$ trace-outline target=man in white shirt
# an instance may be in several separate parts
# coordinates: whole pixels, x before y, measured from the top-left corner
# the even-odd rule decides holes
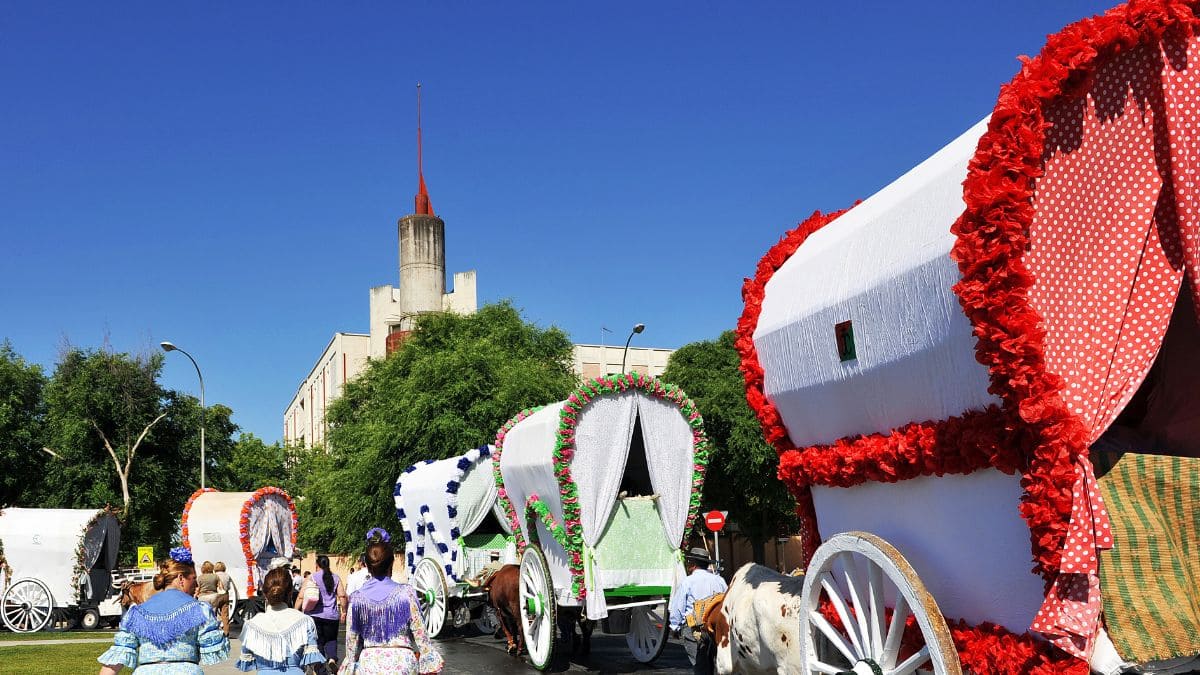
[[[348,597],[358,590],[365,584],[369,577],[369,573],[366,567],[365,554],[359,560],[355,570],[347,576],[346,587],[346,593]]]
[[[727,584],[721,577],[711,571],[712,560],[705,549],[696,547],[683,557],[688,575],[672,594],[669,605],[669,625],[673,633],[678,635],[682,632],[685,649],[694,665],[694,672],[699,675],[708,675],[713,672],[715,653],[711,639],[705,632],[699,629],[699,617],[695,617],[694,623],[687,623],[687,616],[695,611],[697,602],[702,602],[727,591]]]

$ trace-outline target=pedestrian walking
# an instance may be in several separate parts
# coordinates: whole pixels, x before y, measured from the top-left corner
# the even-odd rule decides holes
[[[390,578],[394,560],[394,552],[388,533],[381,528],[373,528],[367,535],[366,565],[370,576],[360,589],[351,596],[345,658],[342,668],[359,675],[440,673],[444,666],[443,658],[430,639],[423,624],[415,591],[410,585],[396,582]]]
[[[686,653],[693,664],[695,675],[712,675],[716,651],[710,635],[704,631],[698,615],[702,613],[703,605],[713,601],[714,597],[727,592],[727,585],[723,578],[712,572],[710,568],[713,562],[704,548],[694,547],[685,556],[685,568],[688,575],[671,596],[669,607],[669,625],[673,633],[682,636]]]
[[[324,657],[325,664],[324,668],[331,672],[337,672],[337,642],[340,623],[344,622],[346,617],[347,597],[341,578],[330,570],[330,562],[327,555],[319,555],[316,560],[318,571],[304,580],[295,607],[314,620],[317,632],[317,644]]]
[[[313,619],[301,612],[288,606],[287,601],[292,589],[292,580],[286,568],[269,571],[264,579],[262,588],[267,604],[265,611],[256,615],[245,623],[240,638],[242,653],[236,664],[237,669],[246,672],[267,672],[280,675],[304,675],[308,666],[319,666],[325,660],[317,645],[317,630]]]
[[[214,572],[218,578],[218,588],[224,596],[223,602],[216,608],[220,619],[223,633],[228,636],[230,630],[229,625],[229,617],[231,609],[232,585],[232,580],[226,569],[226,564],[222,561],[217,561],[214,565]]]

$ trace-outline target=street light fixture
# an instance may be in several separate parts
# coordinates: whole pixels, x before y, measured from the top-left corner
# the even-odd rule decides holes
[[[625,368],[626,358],[629,346],[633,336],[642,333],[645,327],[643,323],[638,323],[633,328],[626,342],[623,353],[621,374],[625,374]]]
[[[159,344],[164,352],[178,351],[186,356],[193,364],[196,370],[199,379],[200,387],[201,420],[200,441],[200,452],[201,456],[200,479],[200,485],[201,489],[205,489],[206,475],[205,434],[205,404],[204,381],[200,370],[195,360],[187,351],[180,348],[168,341],[164,341]]]

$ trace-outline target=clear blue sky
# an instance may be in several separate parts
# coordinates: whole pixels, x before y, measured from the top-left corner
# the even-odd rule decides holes
[[[425,173],[434,208],[446,221],[448,272],[477,269],[481,303],[509,298],[540,326],[558,325],[577,342],[600,342],[604,325],[621,341],[635,322],[647,323],[636,345],[670,347],[715,337],[740,316],[740,283],[772,243],[814,209],[833,210],[870,195],[991,111],[999,86],[1018,70],[1017,55],[1037,53],[1047,34],[1112,3],[1057,0],[808,3],[797,2],[574,2],[4,3],[0,12],[0,331],[19,353],[51,370],[63,343],[141,353],[168,339],[193,353],[205,373],[208,402],[228,404],[242,428],[272,442],[281,436],[283,410],[334,331],[368,331],[368,287],[398,283],[396,219],[412,210],[416,184],[414,84],[424,83]],[[165,385],[197,393],[192,365],[177,354],[166,361]]]

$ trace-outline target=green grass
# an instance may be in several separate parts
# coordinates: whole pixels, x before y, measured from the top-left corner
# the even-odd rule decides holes
[[[104,638],[111,640],[116,631],[43,631],[31,633],[16,633],[5,631],[0,631],[0,643],[8,641],[58,640],[93,639]]]
[[[100,665],[95,659],[107,648],[105,644],[67,644],[57,645],[0,647],[0,674],[7,675],[43,673],[52,673],[64,675],[84,674],[93,675],[99,671]]]

